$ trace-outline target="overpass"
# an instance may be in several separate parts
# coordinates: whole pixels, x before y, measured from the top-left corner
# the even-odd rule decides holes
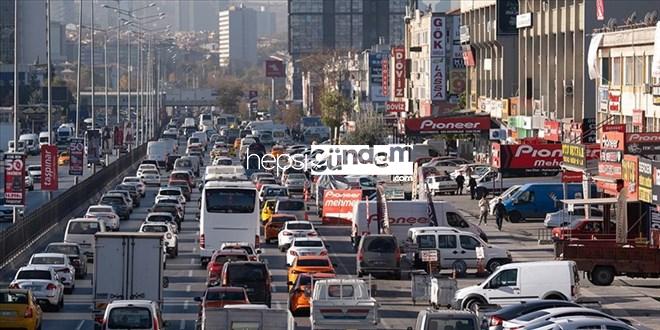
[[[170,88],[162,91],[162,104],[166,107],[196,107],[213,106],[217,104],[217,90],[209,88]],[[97,108],[105,106],[105,90],[97,90],[94,96],[94,103]],[[91,106],[91,91],[81,91],[81,107],[85,108]],[[117,103],[117,96],[116,91],[108,91],[108,106],[114,109]],[[120,91],[120,107],[124,108],[128,106],[129,94],[125,91]],[[132,91],[130,98],[131,107],[135,107],[137,103],[139,95],[136,91]],[[150,94],[145,92],[141,94],[145,97]]]

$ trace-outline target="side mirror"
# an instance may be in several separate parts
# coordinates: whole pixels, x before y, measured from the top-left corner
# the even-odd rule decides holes
[[[202,302],[202,298],[200,297],[194,297],[193,301],[194,300],[196,302]]]
[[[262,254],[263,251],[260,249],[256,249],[255,253],[256,251],[256,254]]]

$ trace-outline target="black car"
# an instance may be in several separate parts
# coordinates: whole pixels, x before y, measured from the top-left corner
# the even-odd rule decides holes
[[[524,315],[541,310],[552,308],[565,307],[583,307],[575,303],[569,301],[559,300],[537,300],[508,306],[491,313],[485,315],[485,322],[488,322],[488,327],[495,327],[498,329],[502,329],[502,325],[504,321],[512,320]]]
[[[123,197],[118,195],[113,196],[103,196],[97,204],[104,205],[109,205],[113,207],[120,219],[125,220],[129,219],[130,214],[131,210],[130,209],[130,205],[128,205]]]
[[[141,196],[137,189],[137,187],[133,184],[117,184],[119,185],[115,186],[115,190],[126,191],[128,191],[130,196],[133,201],[133,205],[134,207],[138,207],[140,206],[140,202]]]
[[[222,286],[237,287],[241,287],[245,288],[248,294],[249,301],[254,304],[266,304],[269,308],[271,305],[271,275],[266,264],[256,261],[238,261],[236,262],[229,262],[224,264],[220,281]]]
[[[175,204],[170,204],[158,203],[153,205],[153,207],[149,209],[149,212],[166,212],[172,214],[177,224],[178,230],[181,230],[181,223],[183,220],[183,215],[180,211]]]
[[[174,164],[176,160],[180,157],[182,157],[179,155],[168,155],[167,161],[166,164],[166,171],[172,171],[174,168]]]

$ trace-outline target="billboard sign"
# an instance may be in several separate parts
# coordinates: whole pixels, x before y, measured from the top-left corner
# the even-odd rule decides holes
[[[382,66],[382,60],[388,56],[382,53],[369,53],[369,68],[370,90],[370,97],[371,101],[384,101],[388,99],[382,92],[383,77]]]
[[[4,183],[5,181],[4,191],[5,205],[20,206],[25,206],[25,177],[26,173],[25,156],[23,153],[5,153],[4,158]]]
[[[445,61],[444,57],[439,57],[437,58],[431,58],[430,62],[431,68],[430,87],[431,98],[430,96],[431,101],[439,101],[446,100],[446,68]]]
[[[491,127],[491,120],[489,116],[465,116],[463,117],[433,117],[411,118],[405,120],[406,131],[410,134],[448,134],[489,132]]]
[[[353,189],[341,190],[329,189],[324,191],[323,204],[323,210],[322,217],[325,219],[331,218],[334,220],[338,220],[341,222],[351,223],[352,217],[354,204],[358,203],[362,198],[362,189]]]
[[[544,136],[543,136],[546,140],[556,142],[560,142],[561,136],[561,124],[559,121],[551,120],[546,119],[545,122],[544,132]]]
[[[93,164],[99,164],[100,162],[102,142],[101,137],[101,130],[90,130],[85,133],[86,139],[86,146],[87,162]]]
[[[42,145],[41,148],[41,189],[48,191],[58,191],[58,167],[57,162],[58,150],[56,145]]]
[[[650,132],[648,133],[627,133],[626,138],[625,149],[628,154],[645,155],[655,155],[660,154],[660,132]]]
[[[653,162],[640,156],[638,163],[638,199],[643,202],[649,203],[653,203],[652,197],[653,183]]]
[[[69,175],[82,176],[84,167],[84,138],[71,138],[70,141],[69,148],[70,160]]]
[[[556,175],[559,171],[563,160],[562,155],[562,144],[525,144],[505,145],[498,143],[493,143],[492,147],[493,153],[491,164],[493,167],[498,168],[500,172],[512,173],[546,175]]]
[[[386,101],[386,112],[389,113],[394,113],[405,112],[406,108],[406,106],[405,102],[392,101],[388,101],[387,103]]]
[[[431,43],[430,54],[431,58],[438,57],[446,57],[446,31],[445,16],[432,16],[431,19]]]
[[[394,60],[394,97],[405,97],[406,68],[405,53],[405,48],[401,46],[397,46],[392,49],[392,52]]]
[[[265,63],[265,67],[266,77],[273,78],[277,78],[284,77],[285,75],[284,65],[282,61],[278,60],[266,60]]]
[[[625,155],[621,165],[622,169],[622,178],[625,183],[625,188],[628,193],[627,198],[628,201],[634,201],[638,200],[638,188],[637,190],[638,182],[638,163],[639,157],[634,155]]]
[[[385,56],[381,61],[381,71],[382,75],[381,82],[381,94],[384,96],[389,96],[389,84],[390,80],[389,65],[389,57]]]

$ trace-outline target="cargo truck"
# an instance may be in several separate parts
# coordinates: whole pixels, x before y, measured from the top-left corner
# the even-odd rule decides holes
[[[196,326],[196,330],[225,329],[243,329],[266,330],[293,330],[295,327],[295,320],[289,311],[285,309],[271,309],[264,305],[228,305],[223,308],[205,308]]]

